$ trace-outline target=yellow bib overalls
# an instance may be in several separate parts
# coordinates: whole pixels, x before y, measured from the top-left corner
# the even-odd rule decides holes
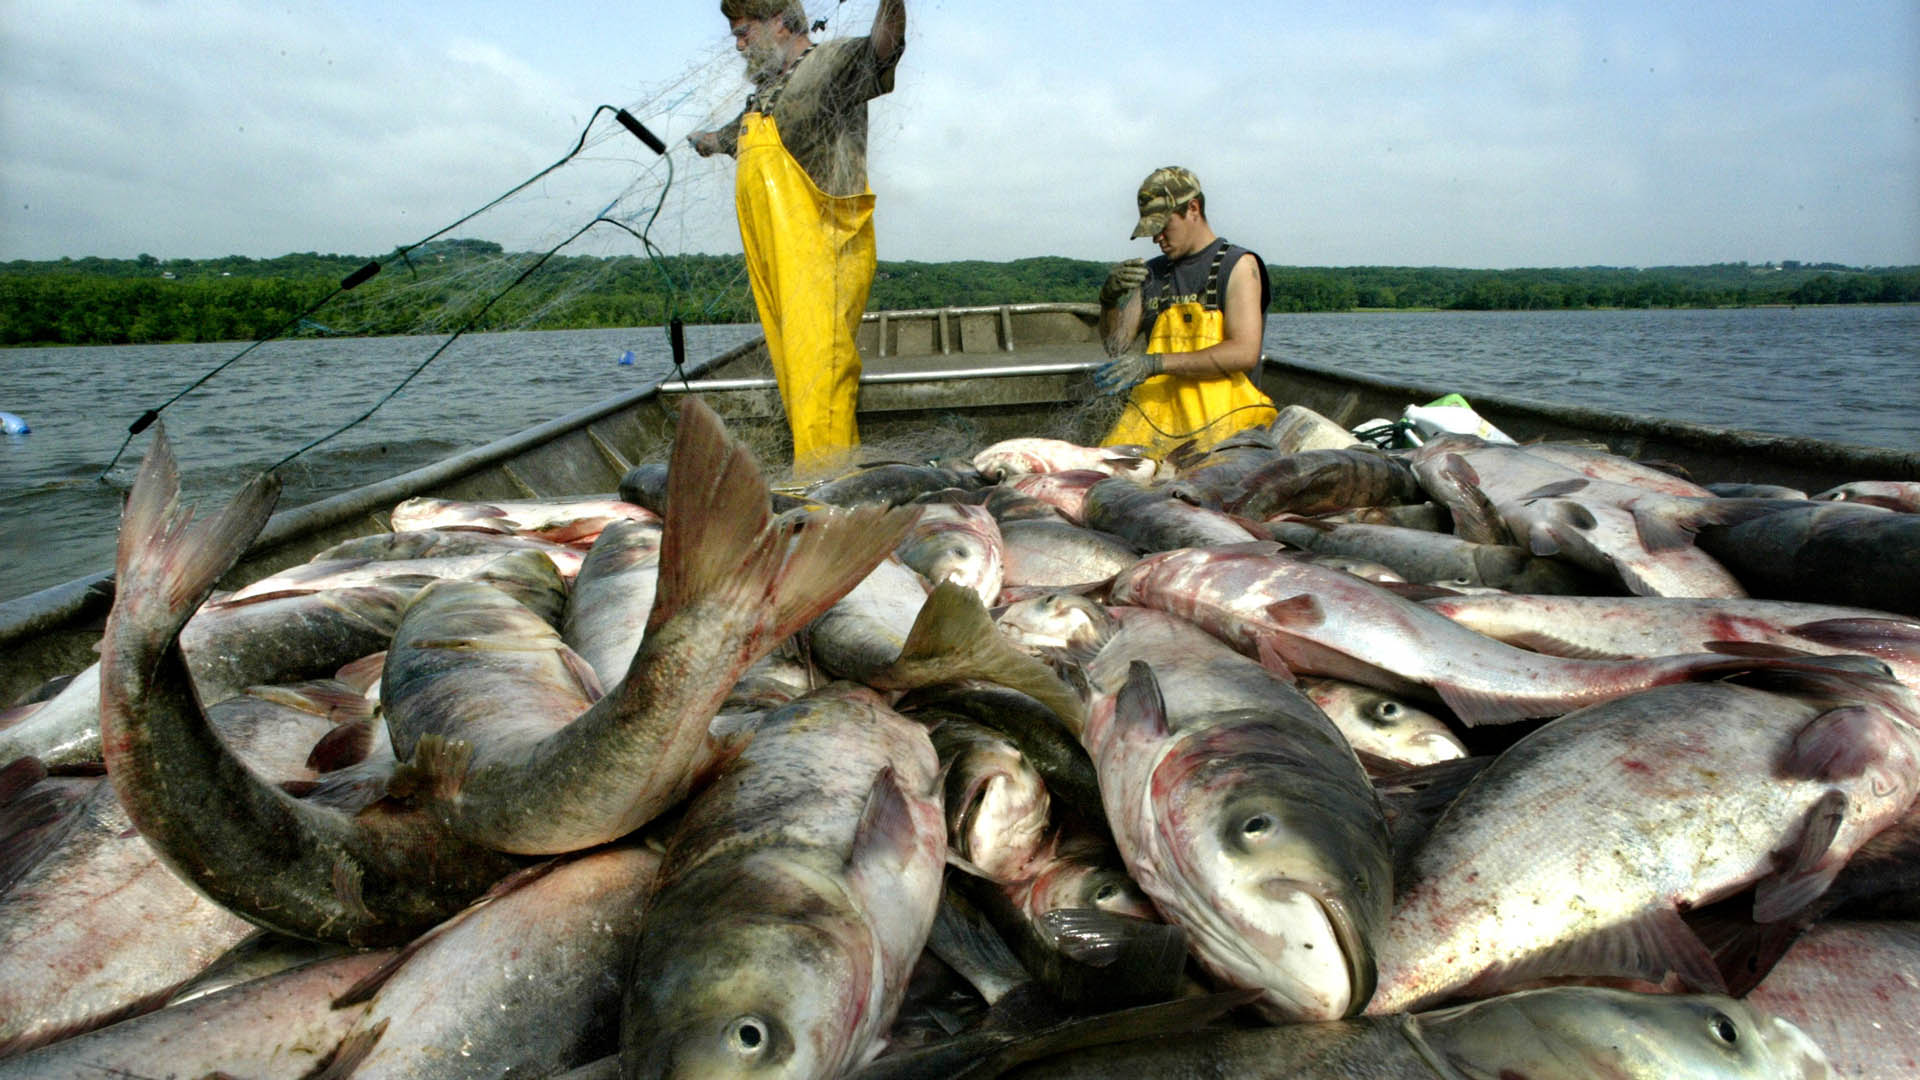
[[[839,197],[823,193],[784,145],[772,114],[753,111],[744,114],[737,150],[736,206],[751,284],[793,438],[795,477],[828,475],[845,465],[858,443],[856,412],[861,362],[854,342],[876,267],[872,193]]]
[[[1140,444],[1156,457],[1191,439],[1204,449],[1242,429],[1272,422],[1277,415],[1270,399],[1241,371],[1222,376],[1195,377],[1167,374],[1153,376],[1133,388],[1123,413],[1100,444],[1106,446]],[[1224,341],[1224,310],[1199,301],[1172,304],[1162,311],[1151,328],[1146,353],[1151,354],[1198,351]],[[1224,286],[1216,287],[1219,258],[1226,252],[1223,246],[1210,275],[1208,292],[1224,298]]]

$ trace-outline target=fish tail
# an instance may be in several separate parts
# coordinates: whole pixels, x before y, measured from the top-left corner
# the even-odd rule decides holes
[[[144,612],[156,607],[165,614],[166,632],[171,636],[210,593],[222,575],[232,568],[263,528],[278,498],[281,483],[270,473],[262,473],[247,485],[216,516],[195,524],[190,509],[180,506],[179,470],[164,431],[156,424],[155,441],[140,468],[123,511],[117,557],[117,606],[127,612]]]
[[[769,490],[751,453],[728,434],[719,418],[697,398],[684,400],[668,473],[666,516],[655,605],[649,620],[648,634],[695,600],[734,604],[767,613],[769,642],[784,639],[831,606],[895,548],[917,517],[918,508],[841,510],[834,508],[772,520]]]
[[[919,507],[884,508],[868,506],[850,510],[833,509],[800,517],[793,529],[790,546],[783,533],[777,544],[787,554],[767,595],[773,614],[772,638],[781,641],[821,614],[852,589],[897,547],[918,518]]]
[[[779,552],[769,541],[771,520],[768,489],[752,454],[728,435],[717,415],[695,397],[682,403],[668,470],[668,488],[655,603],[647,624],[649,637],[667,620],[697,600],[725,592],[739,591],[738,602],[749,603],[760,599],[745,595],[754,581],[764,581],[776,565]]]

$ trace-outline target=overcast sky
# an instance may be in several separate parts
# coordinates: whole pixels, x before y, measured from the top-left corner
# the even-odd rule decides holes
[[[1203,179],[1214,227],[1278,264],[1496,267],[1683,264],[1791,259],[1878,265],[1920,263],[1920,5],[1911,0],[1568,3],[1350,2],[1069,3],[909,0],[909,41],[894,93],[872,105],[871,171],[881,259],[938,260],[1062,255],[1102,260],[1152,252],[1148,241],[1129,241],[1135,186],[1155,165],[1185,163]],[[731,219],[731,162],[695,158],[678,140],[737,108],[746,88],[716,1],[246,0],[0,0],[0,259],[150,253],[163,258],[316,251],[379,255],[447,225],[566,154],[598,104],[625,106],[673,141],[673,184],[654,219],[668,167],[602,117],[581,159],[495,213],[455,232],[522,246],[556,242],[609,206],[670,251],[738,251]],[[814,1],[832,35],[865,31],[875,0]],[[600,229],[576,250],[637,254],[633,238]]]

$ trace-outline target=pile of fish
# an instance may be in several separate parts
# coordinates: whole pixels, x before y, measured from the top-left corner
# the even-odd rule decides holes
[[[352,541],[235,592],[215,590],[272,513],[278,484],[264,476],[204,520],[182,507],[166,436],[158,433],[127,501],[100,663],[0,716],[0,1076],[636,1077],[1787,1077],[1920,1076],[1920,484],[1862,482],[1826,493],[1715,489],[1595,448],[1444,437],[1410,451],[1379,451],[1292,409],[1272,426],[1166,456],[1021,438],[957,461],[871,466],[796,494],[771,493],[754,459],[698,400],[686,400],[669,461],[632,470],[615,498],[488,504],[413,499],[392,511],[393,532]]]

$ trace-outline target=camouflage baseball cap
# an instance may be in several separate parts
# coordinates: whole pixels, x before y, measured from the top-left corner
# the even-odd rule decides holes
[[[736,19],[763,20],[781,16],[791,9],[796,13],[797,21],[805,22],[804,10],[799,0],[721,0],[720,8],[723,16],[729,20]]]
[[[1137,196],[1140,217],[1131,238],[1152,237],[1165,228],[1168,218],[1180,210],[1189,202],[1202,194],[1200,182],[1191,171],[1182,167],[1170,166],[1156,169],[1141,184]]]

